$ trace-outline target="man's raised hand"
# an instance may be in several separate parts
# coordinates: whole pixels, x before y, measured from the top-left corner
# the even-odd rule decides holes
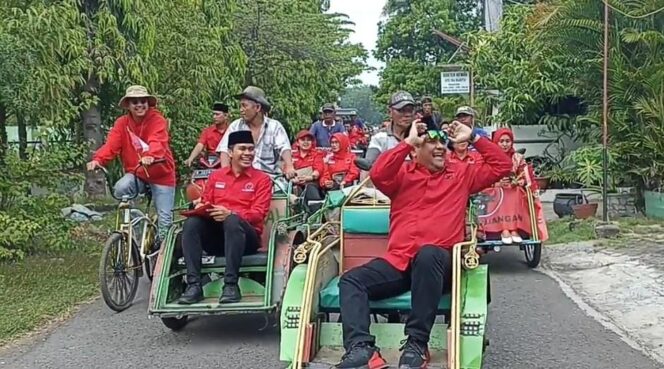
[[[417,119],[411,125],[408,137],[404,141],[412,146],[420,146],[424,142],[424,138],[419,135],[426,131],[426,124],[421,122],[421,120]]]
[[[472,133],[472,128],[461,123],[457,121],[453,121],[449,127],[449,140],[455,143],[462,142],[470,142],[471,137]]]

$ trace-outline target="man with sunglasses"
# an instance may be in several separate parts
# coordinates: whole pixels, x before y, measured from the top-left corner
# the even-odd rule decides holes
[[[119,106],[129,112],[118,118],[109,132],[106,142],[93,155],[92,161],[87,164],[87,169],[91,171],[112,161],[115,157],[119,156],[123,166],[125,174],[114,186],[115,197],[127,196],[133,196],[137,191],[144,192],[146,183],[150,185],[158,217],[159,239],[162,239],[172,222],[172,209],[174,201],[176,180],[174,158],[169,144],[168,123],[164,117],[156,108],[157,100],[155,96],[149,94],[145,87],[136,85],[128,88],[125,95],[119,102]],[[143,166],[136,170],[139,164]],[[138,183],[134,178],[138,176]]]
[[[378,133],[372,136],[365,156],[364,166],[370,166],[375,162],[379,155],[397,146],[408,134],[411,124],[414,120],[415,102],[411,94],[405,91],[398,91],[391,96],[389,101],[388,108],[390,117],[390,121],[385,130]]]
[[[395,147],[380,156],[370,171],[370,176],[376,188],[390,198],[391,204],[387,252],[382,256],[342,274],[339,284],[345,354],[336,368],[342,369],[363,368],[384,368],[388,366],[375,345],[375,337],[370,334],[370,300],[387,298],[411,291],[411,311],[405,326],[406,339],[397,368],[424,368],[429,360],[428,343],[441,295],[451,287],[452,263],[451,250],[454,244],[464,241],[466,209],[470,195],[490,186],[511,171],[511,159],[502,152],[499,147],[487,139],[479,136],[469,127],[454,121],[449,128],[449,139],[454,142],[471,141],[483,157],[485,163],[473,165],[459,163],[449,167],[446,161],[446,134],[437,130],[426,130],[426,125],[418,120],[413,123],[406,138]],[[405,164],[406,157],[413,154],[414,160]]]
[[[191,166],[193,162],[200,154],[204,149],[209,155],[214,154],[228,127],[229,109],[228,105],[217,101],[213,106],[213,120],[214,124],[204,129],[201,134],[198,142],[192,151],[189,157],[184,162],[186,166]]]

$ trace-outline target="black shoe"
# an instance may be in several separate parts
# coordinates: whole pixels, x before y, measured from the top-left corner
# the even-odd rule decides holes
[[[382,357],[377,347],[364,343],[353,346],[350,350],[344,354],[340,363],[336,364],[333,368],[340,369],[384,369],[389,367],[386,361]]]
[[[204,298],[203,291],[200,284],[191,284],[187,286],[185,291],[177,301],[178,304],[193,304],[203,300]]]
[[[221,303],[235,303],[241,301],[241,293],[238,284],[231,284],[225,283],[219,301]]]
[[[398,369],[408,369],[425,368],[430,360],[430,357],[427,344],[411,338],[402,341],[402,346],[400,351],[403,351],[399,361]]]

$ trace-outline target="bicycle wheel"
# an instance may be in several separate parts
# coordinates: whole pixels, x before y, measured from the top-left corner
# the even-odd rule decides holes
[[[125,236],[119,233],[113,233],[106,241],[102,252],[102,256],[100,261],[99,272],[100,285],[103,298],[108,307],[115,311],[120,312],[128,308],[132,304],[138,288],[139,269],[142,267],[137,249],[135,245],[129,245]],[[132,265],[129,265],[128,255],[127,251],[129,246],[132,248]]]

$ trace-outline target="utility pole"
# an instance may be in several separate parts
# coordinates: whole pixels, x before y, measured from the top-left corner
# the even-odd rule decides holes
[[[499,31],[500,27],[500,23],[502,18],[503,12],[503,0],[484,0],[483,8],[484,12],[484,16],[485,30],[489,32],[495,32]]]
[[[603,160],[602,202],[603,208],[602,215],[602,219],[604,222],[608,222],[608,69],[609,49],[608,45],[609,37],[609,7],[606,0],[604,2],[604,34],[603,67],[603,106],[602,121]]]

